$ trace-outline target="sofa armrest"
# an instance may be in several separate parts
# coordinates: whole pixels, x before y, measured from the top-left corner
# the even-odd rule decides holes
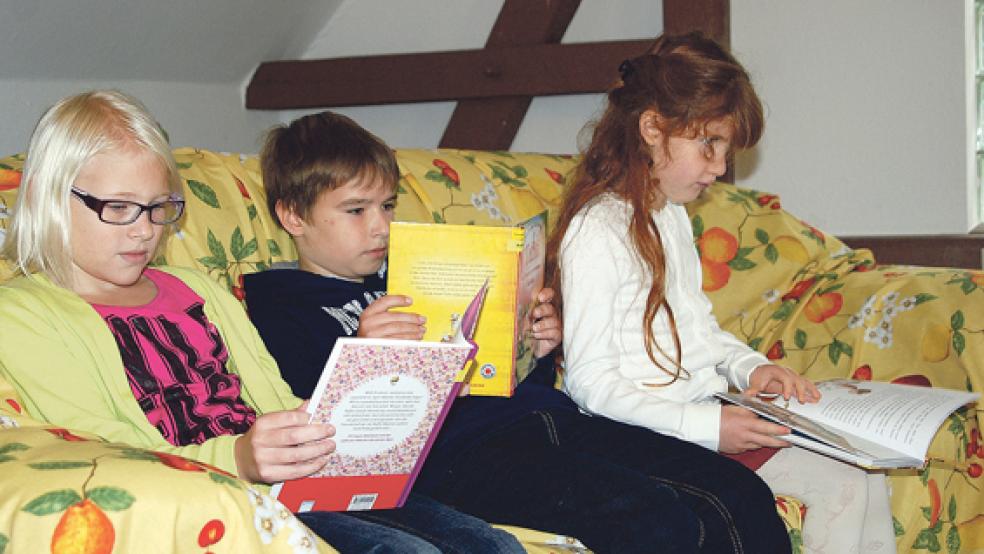
[[[58,552],[62,542],[85,543],[87,552],[138,552],[142,551],[201,552],[218,549],[229,552],[266,552],[271,553],[336,552],[312,533],[285,508],[262,491],[222,471],[180,457],[143,450],[51,427],[12,427],[15,418],[5,416],[5,427],[0,430],[0,469],[5,477],[0,482],[0,553],[36,552],[48,548]]]

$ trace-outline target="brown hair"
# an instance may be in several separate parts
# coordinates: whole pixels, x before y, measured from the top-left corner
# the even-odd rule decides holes
[[[380,139],[345,116],[327,111],[298,118],[289,124],[276,127],[268,132],[260,156],[262,175],[267,198],[267,207],[274,220],[282,226],[276,210],[277,203],[306,220],[318,197],[324,190],[332,190],[361,177],[380,177],[395,189],[399,179],[399,171],[393,150]]]
[[[665,297],[666,262],[659,231],[651,216],[652,211],[661,207],[665,201],[651,174],[652,154],[640,133],[639,118],[650,109],[660,116],[657,121],[665,150],[671,136],[697,137],[712,122],[727,121],[733,125],[732,145],[738,148],[752,147],[759,140],[764,126],[762,106],[743,67],[718,44],[697,32],[678,36],[664,35],[657,39],[647,54],[625,61],[620,67],[621,79],[608,93],[606,110],[595,124],[590,144],[583,154],[565,194],[547,250],[547,265],[551,283],[561,298],[558,309],[562,309],[562,292],[558,267],[561,243],[573,217],[604,193],[613,193],[631,205],[633,211],[628,233],[634,247],[652,278],[643,321],[646,352],[655,365],[677,380],[682,373],[680,343],[672,311]],[[652,325],[661,306],[666,309],[677,355],[673,359],[656,343]],[[676,362],[673,370],[664,367],[656,358],[654,349]]]

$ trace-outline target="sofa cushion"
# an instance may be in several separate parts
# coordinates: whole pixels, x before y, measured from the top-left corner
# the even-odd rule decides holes
[[[877,265],[869,250],[855,250],[784,211],[776,195],[719,183],[689,207],[703,270],[704,286],[721,326],[778,363],[795,369],[813,379],[852,378],[984,392],[984,273],[970,270]],[[966,406],[949,416],[929,447],[929,464],[921,470],[890,470],[894,521],[899,550],[936,549],[947,543],[958,552],[984,529],[984,496],[981,492],[984,443],[981,439],[981,410]]]
[[[290,512],[270,497],[222,471],[176,456],[137,449],[125,445],[104,442],[95,437],[45,425],[0,430],[0,466],[4,475],[0,485],[0,552],[36,552],[49,543],[53,552],[81,551],[90,552],[203,552],[207,551],[292,553],[335,552],[300,523]]]

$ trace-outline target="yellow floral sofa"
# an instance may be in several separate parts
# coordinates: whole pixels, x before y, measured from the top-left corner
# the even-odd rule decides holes
[[[719,183],[690,208],[708,292],[721,325],[773,359],[817,379],[848,376],[984,391],[984,273],[952,269],[878,266],[867,251],[854,251],[784,211],[777,196]],[[111,544],[99,552],[142,550],[193,552],[287,552],[330,551],[329,547],[307,535],[261,491],[202,464],[116,445],[39,423],[22,413],[16,393],[0,378],[0,532],[0,554],[32,551],[77,531]],[[256,157],[184,148],[174,151],[185,181],[189,212],[163,254],[168,263],[198,267],[241,297],[241,276],[296,257],[292,244],[266,213]],[[397,150],[402,174],[396,218],[402,220],[484,224],[517,221],[558,204],[565,177],[576,161],[568,156],[446,150]],[[929,451],[932,460],[925,470],[891,473],[898,551],[984,552],[984,496],[981,492],[984,443],[980,437],[979,412],[963,409],[946,421]],[[0,241],[19,186],[22,157],[0,158]],[[575,539],[510,527],[531,553],[582,551]],[[777,497],[777,509],[786,522],[795,552],[801,548],[802,517],[810,510],[793,498]],[[0,282],[10,275],[0,260]]]

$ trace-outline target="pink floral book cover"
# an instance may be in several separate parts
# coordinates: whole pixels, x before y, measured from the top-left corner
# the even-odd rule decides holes
[[[459,331],[452,342],[430,342],[382,339],[340,338],[336,343],[308,406],[312,422],[330,423],[336,428],[336,450],[323,470],[305,478],[277,483],[270,492],[289,509],[296,512],[315,510],[332,511],[382,509],[402,506],[453,401],[459,393],[477,347],[465,337],[473,335],[485,288],[477,296],[461,314]]]

